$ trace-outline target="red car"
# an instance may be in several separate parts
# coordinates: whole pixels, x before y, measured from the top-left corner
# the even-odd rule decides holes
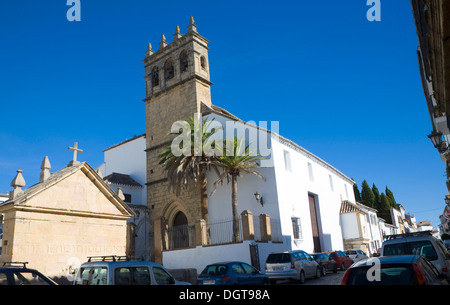
[[[354,263],[352,259],[345,253],[342,251],[326,251],[328,252],[323,252],[326,253],[331,258],[336,261],[337,266],[342,270],[343,270],[349,267]]]

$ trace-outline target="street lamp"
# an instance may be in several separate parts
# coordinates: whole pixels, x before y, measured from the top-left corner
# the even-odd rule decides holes
[[[429,135],[428,136],[432,142],[435,148],[439,149],[439,150],[441,149],[442,139],[442,132],[431,131],[433,132]]]
[[[262,207],[264,203],[263,204],[263,199],[261,195],[257,192],[253,195],[255,195],[255,198],[258,203],[261,204]]]

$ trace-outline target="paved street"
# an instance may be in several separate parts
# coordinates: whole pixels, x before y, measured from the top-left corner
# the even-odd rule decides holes
[[[329,273],[325,276],[322,276],[318,279],[314,278],[308,279],[306,281],[303,285],[340,285],[342,279],[345,273],[345,271],[340,271],[340,270],[336,273]],[[277,285],[298,285],[300,284],[296,281],[289,281],[285,280],[287,281],[279,281],[275,284]]]

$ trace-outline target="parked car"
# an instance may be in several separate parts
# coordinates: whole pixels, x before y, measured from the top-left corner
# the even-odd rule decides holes
[[[443,242],[435,238],[430,231],[426,231],[422,232],[417,232],[386,236],[388,238],[383,242],[381,254],[383,256],[414,254],[423,255],[435,266],[437,270],[448,278],[450,275],[450,255],[444,245]]]
[[[197,282],[198,285],[232,285],[236,284],[241,285],[265,285],[269,283],[268,277],[252,266],[246,263],[237,261],[232,261],[230,262],[223,262],[207,265],[198,277]]]
[[[365,259],[355,263],[346,272],[341,283],[343,285],[448,285],[447,281],[427,259],[420,255],[403,255],[399,256],[388,256],[375,258]]]
[[[301,283],[304,283],[306,278],[315,277],[319,279],[321,275],[320,266],[309,254],[302,250],[295,250],[291,251],[278,253],[270,253],[265,263],[266,274],[269,278],[272,284],[281,279],[286,279],[297,280]]]
[[[321,273],[324,277],[328,271],[335,273],[336,273],[338,268],[337,267],[336,261],[329,257],[327,254],[323,253],[315,253],[311,255],[318,264],[319,264],[321,272]]]
[[[329,255],[329,257],[336,261],[338,268],[341,268],[339,269],[344,270],[349,267],[354,263],[352,259],[345,253],[342,251],[326,251],[328,252],[323,252]]]
[[[346,250],[345,253],[354,261],[352,262],[356,262],[363,259],[368,258],[368,257],[365,252],[359,249],[349,249],[351,250]]]
[[[38,271],[34,269],[27,268],[26,262],[5,262],[1,268],[0,266],[0,285],[57,285],[55,282]]]
[[[190,285],[190,283],[176,281],[172,275],[161,265],[153,262],[145,261],[135,261],[129,260],[125,257],[117,256],[100,256],[98,257],[92,257],[88,258],[88,262],[82,264],[79,269],[76,277],[74,281],[74,285],[181,285]]]

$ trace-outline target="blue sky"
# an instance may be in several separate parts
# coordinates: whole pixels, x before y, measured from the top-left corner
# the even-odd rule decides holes
[[[0,1],[0,193],[7,193],[17,169],[22,169],[28,187],[38,182],[41,162],[48,155],[54,172],[62,168],[72,159],[72,153],[66,149],[76,141],[84,151],[78,158],[97,168],[103,161],[103,149],[145,132],[144,81],[143,57],[150,41],[156,50],[162,33],[170,43],[177,24],[186,33],[190,15],[194,16],[199,33],[210,40],[209,60],[211,73],[213,103],[248,121],[279,121],[281,134],[325,160],[356,181],[360,188],[363,178],[383,191],[387,184],[401,204],[419,220],[430,220],[436,225],[444,207],[445,185],[445,167],[427,136],[432,129],[421,85],[416,55],[417,39],[409,1],[381,1],[381,22],[368,22],[366,0],[334,1],[170,1],[170,5],[164,1],[140,0],[131,1],[81,0],[81,22],[69,22],[65,15],[69,7],[64,0],[38,1]]]

